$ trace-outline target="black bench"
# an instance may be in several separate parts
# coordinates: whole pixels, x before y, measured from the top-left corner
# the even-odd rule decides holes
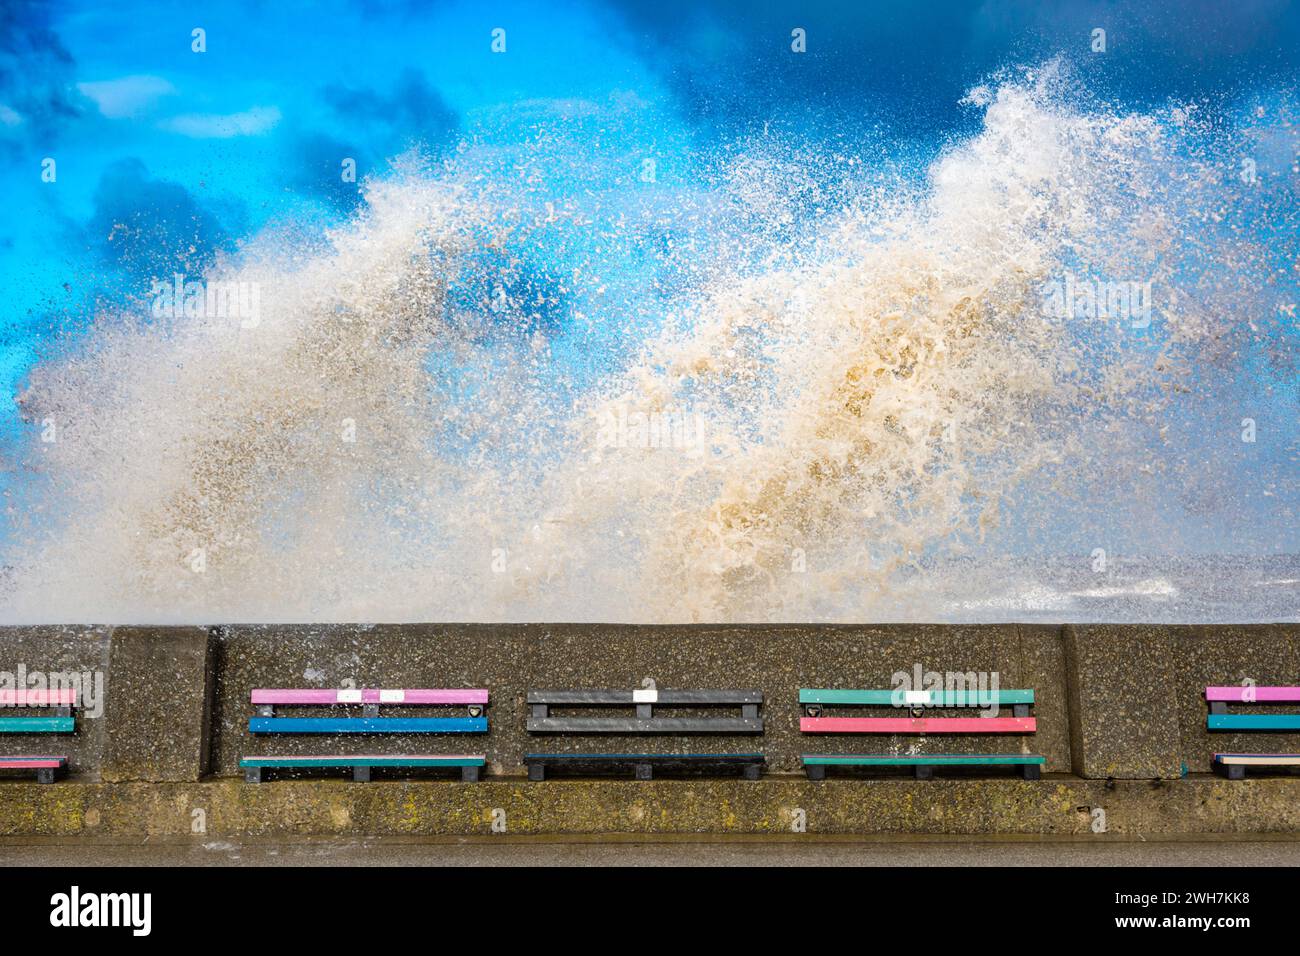
[[[763,694],[756,690],[734,690],[652,689],[568,689],[528,691],[527,700],[531,712],[525,727],[532,734],[593,735],[649,735],[762,734],[763,720],[759,713]],[[524,758],[530,780],[544,780],[550,766],[584,770],[632,770],[637,780],[652,780],[655,771],[689,771],[739,767],[746,779],[758,779],[766,759],[761,753],[588,752],[584,753],[528,753]],[[627,716],[592,716],[554,715],[553,709],[578,711],[598,708],[626,710]],[[664,715],[663,710],[707,711],[716,708],[738,709],[739,715]]]

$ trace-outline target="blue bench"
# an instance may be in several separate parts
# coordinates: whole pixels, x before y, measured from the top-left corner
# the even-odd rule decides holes
[[[71,688],[48,690],[0,690],[0,713],[9,708],[49,709],[52,715],[0,717],[0,734],[71,734],[75,732],[75,718],[72,713],[76,705],[76,690]],[[67,768],[68,760],[67,755],[45,754],[17,754],[13,755],[0,755],[0,770],[34,771],[38,783],[53,783],[58,772]]]
[[[1229,704],[1268,705],[1300,703],[1300,686],[1207,686],[1205,696],[1208,704],[1207,729],[1212,732],[1289,732],[1300,731],[1300,714],[1274,713],[1229,713]],[[1300,753],[1214,753],[1211,766],[1215,772],[1232,780],[1245,779],[1247,768],[1287,770],[1300,766]]]
[[[258,714],[249,720],[249,731],[254,734],[322,734],[345,735],[487,733],[489,724],[484,712],[490,698],[486,689],[364,689],[360,690],[282,689],[256,689],[250,696]],[[246,756],[239,761],[247,782],[259,784],[266,769],[349,768],[355,781],[368,782],[374,768],[459,768],[462,781],[478,781],[486,760],[483,754],[318,754],[314,755]],[[380,706],[466,706],[469,716],[439,717],[380,716]],[[359,716],[277,716],[277,707],[359,707]]]

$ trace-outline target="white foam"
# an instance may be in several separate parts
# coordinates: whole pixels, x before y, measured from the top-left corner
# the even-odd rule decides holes
[[[1071,270],[1175,283],[1180,216],[1192,214],[1218,174],[1178,155],[1159,117],[1073,111],[1057,94],[1050,66],[1028,80],[985,86],[971,103],[985,111],[982,131],[940,156],[919,188],[872,192],[806,229],[767,270],[718,265],[672,322],[640,346],[638,356],[564,409],[552,399],[569,375],[537,336],[518,346],[491,339],[492,312],[449,311],[447,287],[460,279],[464,251],[497,242],[507,257],[528,241],[503,225],[514,214],[467,187],[465,171],[407,170],[367,185],[363,212],[314,248],[270,232],[208,277],[261,283],[261,323],[106,314],[76,353],[38,366],[22,401],[29,418],[63,423],[60,441],[31,448],[32,513],[3,604],[8,621],[776,620],[868,618],[923,556],[952,542],[978,542],[1000,525],[1005,497],[1024,481],[1075,460],[1086,435],[1117,449],[1126,420],[1151,421],[1167,397],[1158,386],[1180,376],[1179,351],[1243,326],[1230,308],[1162,312],[1158,356],[1119,325],[1065,320],[1043,313],[1042,284]],[[647,413],[684,408],[703,420],[703,444],[687,449],[597,443],[598,422],[626,407]],[[789,220],[791,206],[770,196],[788,172],[760,157],[734,164],[724,194],[749,198],[747,215]],[[1068,606],[1073,597],[1173,594],[1159,580],[1115,589],[1021,591],[1025,608]],[[1055,493],[1095,496],[1111,489],[1061,482]],[[951,607],[978,605],[984,586],[963,595],[958,581]],[[1237,271],[1231,250],[1215,250],[1212,262]],[[1125,459],[1112,465],[1127,476],[1147,462]],[[560,345],[580,353],[579,329]]]

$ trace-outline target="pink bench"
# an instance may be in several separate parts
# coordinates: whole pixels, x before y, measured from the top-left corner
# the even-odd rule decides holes
[[[40,707],[71,708],[76,706],[76,690],[69,688],[52,690],[24,690],[0,689],[0,707]]]
[[[263,688],[251,690],[251,701],[257,712],[248,722],[249,733],[256,735],[327,735],[446,734],[487,733],[489,728],[485,711],[489,701],[489,690],[472,688],[361,689]],[[487,760],[483,754],[317,754],[313,755],[245,756],[239,761],[247,782],[260,784],[265,770],[339,768],[351,769],[355,781],[369,781],[374,768],[458,768],[464,781],[477,781]],[[469,716],[381,716],[381,707],[450,707],[466,707]],[[327,715],[276,714],[276,708],[360,708],[360,714],[335,711]]]
[[[251,701],[254,705],[273,706],[278,704],[299,706],[350,704],[470,705],[472,717],[478,715],[473,708],[485,706],[489,700],[489,692],[485,689],[385,689],[367,688],[358,690],[338,689],[254,689],[251,693]]]
[[[0,734],[63,734],[75,732],[75,719],[71,713],[77,702],[75,689],[36,690],[7,689],[0,691],[0,713],[9,708],[34,708],[53,709],[53,715],[0,717]],[[69,759],[63,755],[48,755],[14,754],[0,756],[0,770],[36,771],[36,780],[41,783],[53,783],[57,771],[66,768]]]
[[[1300,713],[1277,713],[1271,705],[1252,713],[1229,712],[1229,705],[1270,705],[1300,703],[1300,687],[1281,686],[1230,685],[1206,687],[1205,695],[1209,708],[1206,729],[1212,732],[1252,733],[1257,732],[1300,732]],[[1212,760],[1212,770],[1234,780],[1244,779],[1248,768],[1262,769],[1293,768],[1300,766],[1300,753],[1214,753]]]

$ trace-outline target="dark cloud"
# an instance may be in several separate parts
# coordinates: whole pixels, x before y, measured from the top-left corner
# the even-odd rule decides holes
[[[415,145],[434,153],[451,142],[459,128],[459,118],[419,71],[409,69],[401,73],[390,92],[336,84],[325,87],[320,94],[331,116],[328,128],[306,131],[295,138],[292,145],[294,170],[291,181],[296,188],[322,198],[342,209],[352,209],[359,201],[358,184],[344,181],[341,174],[344,158],[356,160],[358,181],[394,156]]]
[[[1300,8],[1283,0],[1247,0],[1229,5],[1215,0],[1081,0],[1071,3],[988,0],[980,5],[961,0],[883,0],[855,5],[836,0],[810,0],[798,4],[769,0],[742,4],[705,0],[610,0],[604,12],[622,30],[630,47],[650,51],[644,58],[663,77],[696,122],[728,131],[786,120],[797,126],[814,114],[824,135],[856,133],[864,126],[882,124],[894,132],[926,134],[972,121],[957,104],[965,90],[998,68],[1018,63],[1033,64],[1062,53],[1079,67],[1097,95],[1141,106],[1210,95],[1223,100],[1249,89],[1292,79],[1300,65]],[[1107,53],[1094,56],[1089,49],[1090,33],[1096,26],[1107,30]],[[791,53],[791,30],[797,26],[807,31],[807,53]]]
[[[63,125],[84,113],[85,103],[73,86],[74,60],[50,25],[51,5],[37,0],[3,0],[0,4],[0,104],[17,113],[22,122],[0,125],[0,142],[12,149],[21,137],[42,145],[52,145]]]
[[[319,132],[310,132],[298,136],[292,144],[293,175],[290,182],[296,189],[323,199],[339,209],[350,210],[360,203],[360,179],[375,160],[369,150]],[[343,162],[350,157],[357,162],[356,181],[345,181],[343,177]]]
[[[419,71],[407,69],[399,77],[392,92],[386,95],[369,88],[353,88],[341,85],[330,85],[322,91],[322,97],[344,122],[360,125],[376,121],[390,128],[394,134],[431,143],[442,142],[457,126],[457,116]]]
[[[179,184],[151,178],[142,160],[131,158],[111,164],[102,174],[94,195],[94,211],[86,226],[90,249],[105,263],[136,278],[164,277],[176,271],[197,275],[211,263],[217,251],[228,245],[229,239],[216,217]]]

